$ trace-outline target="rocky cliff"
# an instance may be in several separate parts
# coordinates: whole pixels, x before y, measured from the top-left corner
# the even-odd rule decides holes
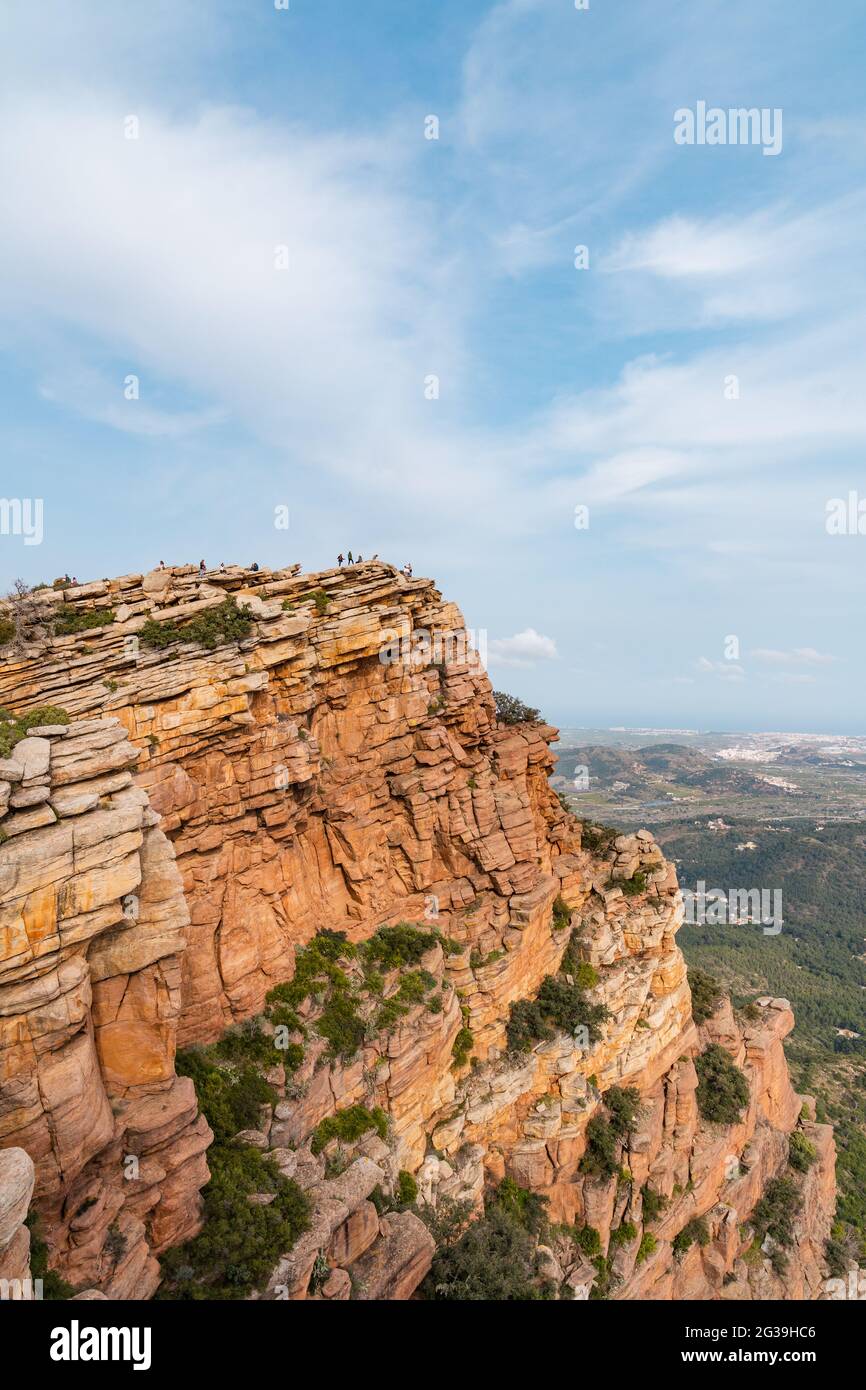
[[[264,1297],[408,1297],[429,1268],[433,1242],[413,1210],[381,1211],[371,1200],[412,1173],[428,1206],[452,1197],[479,1203],[485,1185],[507,1175],[547,1197],[555,1221],[596,1230],[614,1298],[818,1297],[834,1193],[832,1134],[792,1092],[781,1042],[794,1023],[785,1001],[763,1001],[746,1021],[723,1006],[698,1030],[675,934],[683,912],[675,874],[649,836],[587,836],[548,787],[553,728],[497,723],[490,684],[466,640],[462,617],[426,579],[408,580],[389,566],[375,563],[314,575],[233,569],[201,576],[189,566],[36,593],[39,619],[0,662],[0,702],[17,714],[58,705],[72,722],[28,728],[0,767],[0,1148],[26,1150],[36,1167],[35,1202],[55,1265],[71,1283],[117,1297],[150,1295],[159,1279],[156,1255],[196,1232],[210,1132],[174,1062],[176,1045],[209,1044],[246,1019],[272,1034],[267,994],[312,965],[308,946],[322,930],[346,934],[340,962],[297,998],[292,1069],[273,1056],[274,1102],[246,1138],[310,1193],[311,1227],[274,1271]],[[519,1054],[505,1042],[510,1009],[561,971],[566,950],[585,967],[586,1000],[607,1010],[597,1042],[561,1028]],[[748,1220],[768,1183],[787,1169],[789,1135],[796,1127],[816,1153],[800,1188],[786,1270],[755,1242]],[[719,1126],[700,1117],[694,1057],[717,1042],[747,1076],[750,1098],[736,1125]],[[619,1146],[617,1175],[586,1173],[587,1127],[612,1087],[637,1087],[641,1108]],[[558,1249],[545,1252],[558,1288],[580,1298],[599,1277],[597,1265]],[[413,960],[382,952],[377,971],[357,948],[404,921],[415,925]],[[329,1138],[321,1123],[342,1112],[385,1115],[381,1132]],[[328,1033],[336,989],[340,1016],[361,1028],[351,1047]],[[699,1241],[673,1243],[695,1217],[707,1217]]]

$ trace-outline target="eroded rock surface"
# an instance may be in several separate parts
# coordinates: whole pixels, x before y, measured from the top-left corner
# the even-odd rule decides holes
[[[181,1002],[180,958],[186,944],[188,913],[173,853],[143,790],[132,784],[137,752],[116,719],[100,718],[57,729],[45,738],[23,740],[13,751],[12,762],[45,782],[47,823],[33,826],[0,844],[0,1145],[12,1152],[24,1149],[36,1167],[35,1196],[55,1264],[75,1286],[97,1285],[113,1297],[148,1297],[158,1284],[157,1252],[197,1229],[210,1130],[198,1113],[192,1083],[174,1074],[175,1041]],[[17,760],[22,746],[40,744],[39,762]],[[0,827],[18,816],[10,810]]]

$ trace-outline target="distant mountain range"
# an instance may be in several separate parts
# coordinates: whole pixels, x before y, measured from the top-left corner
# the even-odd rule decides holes
[[[758,774],[735,762],[719,760],[697,750],[675,743],[651,745],[635,749],[597,744],[591,744],[558,750],[558,762],[553,784],[561,790],[618,793],[623,799],[640,801],[683,798],[701,793],[785,795],[785,788],[771,780],[775,770],[769,763],[767,774]]]

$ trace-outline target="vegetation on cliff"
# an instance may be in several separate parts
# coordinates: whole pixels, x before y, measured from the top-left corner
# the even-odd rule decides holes
[[[696,1243],[702,1247],[708,1246],[710,1239],[710,1234],[705,1217],[694,1217],[679,1232],[675,1237],[672,1243],[672,1248],[675,1256],[682,1257],[691,1246]]]
[[[211,650],[222,644],[239,641],[250,634],[253,624],[249,614],[240,609],[235,599],[229,595],[220,605],[206,610],[182,625],[170,619],[148,619],[138,636],[142,645],[161,651],[176,642],[192,643]]]
[[[635,1123],[640,1105],[640,1094],[635,1087],[623,1088],[614,1086],[607,1091],[603,1099],[604,1113],[597,1113],[589,1120],[586,1131],[586,1148],[580,1163],[580,1171],[589,1176],[607,1181],[620,1172],[620,1156],[622,1144]]]
[[[524,723],[537,723],[541,721],[541,716],[539,710],[528,706],[516,697],[501,691],[494,691],[493,696],[495,704],[497,720],[501,724],[509,726]]]
[[[722,1046],[714,1043],[710,1045],[694,1060],[699,1080],[696,1094],[698,1107],[701,1115],[706,1120],[723,1125],[733,1125],[739,1121],[749,1100],[749,1091],[747,1079]]]
[[[467,1204],[453,1204],[447,1211],[451,1223],[439,1219],[434,1228],[438,1246],[431,1269],[421,1288],[421,1297],[435,1301],[538,1301],[556,1297],[556,1285],[540,1270],[537,1254],[539,1239],[547,1230],[546,1200],[506,1178],[486,1196],[484,1214],[467,1225]]]
[[[713,976],[697,967],[692,967],[687,970],[692,1003],[692,1015],[696,1024],[703,1024],[716,1012],[724,997],[724,992],[721,985]]]
[[[778,936],[734,925],[687,925],[678,936],[688,962],[718,977],[730,991],[735,1005],[759,993],[790,999],[798,1024],[786,1047],[797,1091],[817,1097],[819,1120],[833,1122],[837,1149],[838,1207],[833,1249],[847,1251],[847,1258],[861,1264],[866,1260],[866,957],[863,946],[863,922],[866,911],[866,866],[863,823],[834,822],[819,830],[813,822],[790,825],[785,834],[769,833],[766,825],[753,819],[731,817],[731,829],[724,833],[674,826],[664,838],[665,849],[679,859],[682,882],[742,883],[744,855],[736,846],[748,841],[756,843],[746,859],[751,884],[784,884],[785,927]],[[845,1037],[841,1029],[860,1036]]]
[[[586,1028],[586,1041],[590,1044],[600,1041],[601,1025],[610,1017],[607,1008],[586,998],[586,990],[598,982],[592,966],[578,959],[576,950],[577,936],[576,932],[571,939],[558,973],[544,978],[535,999],[512,1001],[507,1029],[507,1042],[510,1051],[517,1053],[526,1052],[537,1042],[550,1039],[559,1031],[574,1034],[578,1028]]]
[[[32,1280],[42,1280],[42,1299],[48,1301],[59,1301],[72,1299],[77,1290],[57,1273],[48,1267],[48,1247],[42,1235],[41,1222],[35,1207],[31,1207],[25,1223],[30,1230],[30,1267]]]
[[[115,618],[114,609],[85,609],[72,605],[62,605],[54,610],[52,630],[54,636],[61,637],[99,629],[111,625]]]
[[[310,1213],[309,1200],[295,1182],[282,1176],[273,1161],[255,1149],[216,1141],[207,1155],[212,1177],[204,1190],[204,1224],[200,1233],[190,1241],[167,1252],[162,1258],[163,1282],[156,1296],[161,1299],[196,1300],[229,1300],[246,1298],[253,1290],[262,1289],[282,1254],[286,1254],[309,1225]],[[260,1194],[273,1199],[263,1202],[250,1200]]]
[[[56,725],[68,725],[70,715],[64,710],[56,706],[40,706],[21,716],[15,716],[5,709],[0,707],[0,757],[9,758],[15,746],[35,728]]]
[[[379,1106],[369,1110],[361,1105],[354,1105],[322,1120],[315,1130],[310,1148],[314,1155],[320,1154],[334,1138],[352,1144],[368,1132],[375,1131],[381,1140],[387,1136],[388,1118]]]

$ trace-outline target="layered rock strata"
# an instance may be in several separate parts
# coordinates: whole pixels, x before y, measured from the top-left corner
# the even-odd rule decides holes
[[[73,1285],[97,1285],[112,1297],[147,1297],[160,1279],[155,1253],[197,1230],[210,1130],[198,1113],[192,1083],[174,1074],[175,1039],[181,1004],[180,965],[189,917],[173,852],[143,789],[132,783],[137,754],[117,719],[103,718],[31,730],[0,768],[12,794],[0,830],[0,1146],[26,1150],[36,1167],[36,1199],[55,1262]]]

